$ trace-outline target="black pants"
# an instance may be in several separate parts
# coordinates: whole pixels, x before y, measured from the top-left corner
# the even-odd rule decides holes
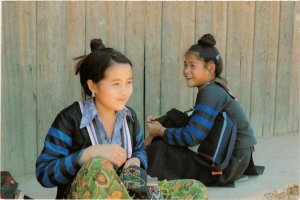
[[[201,158],[195,153],[186,148],[182,147],[175,146],[169,145],[162,141],[163,140],[158,140],[147,147],[148,163],[148,174],[153,177],[158,177],[159,180],[168,179],[166,180],[181,179],[195,179],[200,181],[206,185],[223,185],[231,183],[242,176],[246,170],[249,164],[251,157],[252,152],[250,148],[234,150],[229,162],[228,166],[224,169],[222,175],[212,175],[211,170],[207,167],[201,164],[199,160]]]

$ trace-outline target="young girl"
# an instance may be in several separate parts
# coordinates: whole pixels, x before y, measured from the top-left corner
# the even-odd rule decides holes
[[[111,48],[106,48],[100,39],[93,39],[90,44],[92,52],[86,56],[82,56],[77,65],[76,74],[80,74],[80,81],[87,99],[74,103],[60,112],[54,121],[45,139],[44,147],[36,162],[36,176],[39,182],[45,187],[58,187],[56,198],[70,198],[83,199],[92,198],[97,199],[110,198],[127,199],[131,198],[122,182],[116,172],[120,168],[127,168],[130,166],[136,166],[147,169],[147,157],[144,148],[143,134],[136,115],[134,111],[126,105],[127,102],[132,93],[132,66],[131,61],[122,54]],[[196,190],[200,187],[204,192],[200,192],[198,196],[205,195],[205,188],[199,183],[194,181],[192,189]],[[173,183],[167,183],[163,182],[159,184],[168,189]]]
[[[215,80],[219,78],[223,68],[221,56],[215,46],[216,42],[213,36],[209,34],[205,34],[201,39],[186,52],[183,71],[188,87],[198,87],[198,92],[193,114],[192,114],[188,124],[184,127],[180,128],[164,128],[153,116],[149,116],[147,120],[147,128],[150,136],[145,141],[151,141],[152,137],[161,136],[167,144],[165,144],[161,141],[152,144],[147,150],[149,162],[148,173],[161,179],[168,177],[176,178],[191,178],[199,180],[207,185],[220,185],[230,183],[242,176],[246,170],[251,159],[252,152],[252,148],[256,143],[255,137],[247,119],[240,105],[225,87]],[[213,125],[215,118],[219,112],[225,112],[232,119],[236,120],[237,124],[237,137],[234,150],[228,165],[223,171],[223,175],[213,175],[210,169],[196,162],[198,156],[186,147],[194,146],[200,144],[206,137]],[[163,161],[158,157],[162,157],[162,152],[168,153],[163,156],[169,159]],[[169,150],[163,151],[166,147]]]

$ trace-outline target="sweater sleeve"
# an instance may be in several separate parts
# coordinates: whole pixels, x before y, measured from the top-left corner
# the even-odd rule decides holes
[[[134,120],[134,132],[136,133],[132,135],[135,135],[135,138],[133,138],[135,141],[135,145],[133,146],[133,150],[132,157],[137,157],[141,162],[142,167],[145,169],[147,169],[147,161],[148,163],[147,155],[145,150],[144,141],[144,137],[142,129],[140,127],[139,122],[137,118],[136,114],[131,108],[131,112]]]
[[[83,151],[82,149],[71,153],[72,141],[72,137],[71,133],[75,130],[67,116],[61,113],[56,117],[54,122],[48,132],[45,139],[43,149],[36,162],[36,169],[35,173],[38,181],[45,187],[53,187],[69,183],[73,180],[76,174],[80,168],[79,159],[81,156]]]
[[[199,89],[196,101],[196,105],[194,107],[194,111],[190,118],[189,123],[185,127],[179,128],[166,128],[164,135],[164,139],[168,144],[182,146],[193,146],[199,144],[206,138],[214,123],[214,121],[219,112],[223,109],[226,102],[226,94],[218,87],[213,84],[209,84],[203,88]]]

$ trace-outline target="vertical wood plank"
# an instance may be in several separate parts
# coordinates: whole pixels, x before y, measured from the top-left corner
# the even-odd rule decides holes
[[[125,55],[132,61],[133,67],[133,94],[130,99],[128,105],[132,107],[136,111],[141,127],[144,127],[144,82],[145,70],[144,65],[145,67],[144,59],[145,25],[144,21],[145,15],[145,2],[126,2],[126,28],[125,35],[126,39],[125,44]]]
[[[125,34],[126,26],[125,28],[126,23],[125,12],[125,1],[113,1],[111,2],[107,2],[108,10],[107,25],[108,23],[107,36],[107,44],[117,50],[123,53],[124,53],[125,49]]]
[[[216,41],[216,48],[218,49],[223,61],[223,71],[221,75],[223,77],[225,77],[226,73],[226,65],[225,67],[226,59],[226,49],[227,29],[227,2],[213,2],[213,6],[212,11],[213,9],[212,16],[212,32],[215,37]]]
[[[42,149],[44,139],[56,115],[66,106],[67,83],[66,82],[67,71],[66,66],[66,2],[37,2],[37,77],[37,107],[38,115],[37,113],[38,123],[38,151]]]
[[[196,22],[195,25],[195,44],[204,34],[208,33],[212,33],[213,29],[213,13],[217,13],[213,10],[213,7],[216,2],[204,1],[199,1],[201,2],[196,2],[195,9]]]
[[[238,98],[240,103],[248,118],[250,113],[250,103],[251,85],[252,63],[253,39],[254,15],[255,2],[228,2],[228,21],[231,23],[228,23],[227,41],[226,70],[226,78],[228,82],[229,86]],[[245,6],[248,9],[244,9]]]
[[[242,23],[240,14],[241,12],[242,6],[240,2],[228,2],[228,14],[227,35],[226,58],[225,66],[226,64],[226,73],[225,77],[228,83],[229,88],[232,90],[233,94],[237,96],[239,101],[240,93],[240,83],[239,85],[241,66],[240,67],[241,60],[241,41],[240,37],[242,33],[241,32],[241,27],[240,29],[241,23]]]
[[[107,6],[107,2],[101,1],[87,1],[86,4],[86,53],[89,54],[90,52],[90,41],[93,39],[100,38],[104,42],[105,46],[108,46],[107,41],[108,34],[107,32],[108,28],[107,19],[108,14],[107,13],[108,11]]]
[[[264,104],[264,97],[265,87],[261,87],[265,80],[266,76],[266,72],[268,48],[268,43],[269,21],[269,4],[265,2],[256,2],[256,8],[255,12],[256,12],[254,35],[255,35],[254,40],[254,47],[255,51],[253,53],[253,68],[252,72],[253,74],[252,81],[251,112],[250,117],[250,121],[256,135],[257,136],[262,136],[263,132]]]
[[[254,46],[253,57],[252,83],[251,108],[250,121],[257,137],[261,137],[264,135],[271,135],[273,126],[274,116],[275,86],[276,68],[276,62],[274,63],[275,58],[277,58],[277,53],[276,42],[278,39],[279,6],[279,3],[264,2],[256,2],[256,10]]]
[[[146,2],[146,14],[145,23],[147,26],[147,30],[145,33],[145,78],[144,76],[145,82],[145,117],[149,115],[159,115],[160,111],[161,79],[162,79],[161,74],[161,58],[162,60],[161,53],[161,32],[162,26],[161,22],[162,2]]]
[[[275,134],[282,134],[290,131],[290,129],[288,121],[290,121],[290,108],[291,104],[290,99],[291,75],[292,57],[293,34],[294,18],[293,20],[294,12],[294,2],[281,2],[280,15],[280,24],[279,43],[278,56],[277,77],[275,113]]]
[[[2,117],[1,124],[3,133],[1,135],[2,138],[1,143],[1,167],[6,169],[16,176],[24,174],[25,170],[25,157],[23,149],[24,148],[24,144],[20,138],[22,131],[22,126],[19,124],[22,120],[22,102],[20,97],[21,91],[21,68],[18,62],[19,53],[18,49],[19,27],[19,16],[19,4],[16,2],[3,2],[2,17],[3,15],[2,28],[3,26],[2,35],[3,40],[2,47],[2,75],[1,93],[6,95],[2,95],[1,112]],[[10,25],[14,23],[14,27]]]
[[[195,15],[194,10],[195,6],[195,2],[163,2],[162,36],[162,70],[161,77],[162,75],[161,110],[161,114],[174,107],[180,110],[185,110],[193,106],[193,90],[187,87],[185,80],[182,74],[182,71],[184,59],[184,55],[188,48],[194,43],[195,27]],[[185,11],[189,9],[189,13]]]
[[[278,46],[279,30],[280,6],[280,2],[268,2],[269,12],[269,22],[268,45],[268,50],[267,59],[266,72],[265,77],[262,83],[265,88],[265,98],[263,99],[264,103],[264,112],[259,114],[264,115],[263,122],[263,128],[262,130],[263,136],[269,136],[274,134],[275,105],[276,83],[277,68]],[[256,99],[251,98],[254,103]],[[256,76],[258,74],[252,74]]]
[[[24,163],[19,162],[19,166],[24,164],[25,169],[25,173],[33,173],[35,168],[35,163],[37,156],[37,129],[36,122],[37,118],[36,114],[37,110],[36,87],[36,21],[36,2],[31,2],[19,2],[19,9],[18,13],[19,17],[19,38],[15,38],[20,42],[18,44],[19,56],[18,60],[20,68],[20,84],[21,110],[22,114],[20,123],[22,127],[21,131],[18,138],[22,143],[23,148],[22,148],[24,159]]]
[[[66,99],[67,104],[71,104],[74,101],[80,100],[82,97],[82,88],[80,83],[79,74],[75,76],[75,65],[77,61],[73,61],[74,58],[85,54],[85,14],[86,16],[85,9],[85,2],[81,2],[69,1],[67,4],[67,20],[66,18],[67,23],[66,30],[67,37],[66,46],[66,55],[67,71],[66,69],[67,75],[67,90],[64,92],[67,92],[67,101]]]
[[[299,75],[300,69],[299,71],[300,61],[300,2],[298,1],[299,2],[295,2],[294,15],[293,20],[294,18],[294,25],[293,40],[292,45],[293,43],[292,64],[291,69],[290,90],[290,109],[289,114],[290,112],[290,118],[289,123],[290,131],[295,132],[299,131],[299,112],[300,108],[299,103],[299,79],[300,73]]]
[[[250,110],[251,94],[251,90],[252,68],[253,50],[254,28],[255,5],[255,2],[244,2],[240,5],[244,8],[240,10],[241,24],[240,26],[241,30],[241,34],[239,39],[241,40],[241,61],[240,65],[241,69],[240,74],[241,72],[240,79],[240,95],[239,100],[245,112],[248,119],[250,114]],[[233,59],[235,58],[230,58]]]

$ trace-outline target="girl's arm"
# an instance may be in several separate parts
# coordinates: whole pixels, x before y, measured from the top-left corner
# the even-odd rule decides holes
[[[36,176],[38,181],[45,187],[54,187],[60,185],[69,183],[73,180],[81,166],[86,162],[91,159],[97,157],[103,157],[105,158],[117,166],[121,166],[126,160],[126,153],[124,149],[117,145],[103,145],[91,146],[85,149],[79,149],[78,151],[74,151],[73,136],[76,130],[75,123],[72,121],[70,116],[64,112],[58,115],[53,123],[46,136],[43,149],[37,160],[36,165]]]
[[[165,128],[158,122],[152,121],[154,122],[147,123],[147,128],[150,135],[154,137],[157,136],[162,136],[165,142],[172,145],[185,146],[193,146],[201,143],[207,136],[212,127],[214,122],[217,115],[224,107],[226,100],[227,96],[223,90],[217,87],[217,88],[211,84],[202,89],[198,93],[195,107],[188,124],[184,127],[180,128]]]
[[[136,144],[133,148],[132,158],[133,157],[135,157],[139,159],[143,168],[146,169],[147,169],[147,157],[144,144],[143,133],[141,129],[139,127],[139,131],[138,134],[135,139],[136,140]]]
[[[53,187],[71,182],[80,168],[81,166],[79,160],[84,150],[80,150],[75,152],[70,152],[72,144],[72,137],[64,131],[56,128],[58,127],[51,127],[48,132],[44,142],[44,147],[36,162],[36,171],[35,171],[37,179],[44,187]],[[56,117],[60,118],[61,116]]]
[[[136,165],[140,164],[136,160],[135,158],[138,158],[140,162],[141,167],[145,169],[147,169],[147,162],[148,162],[144,144],[144,136],[139,124],[135,111],[130,108],[131,113],[133,120],[133,133],[131,133],[132,137],[134,137],[133,140],[134,142],[132,143],[136,145],[133,146],[132,154],[132,158],[128,160],[125,164],[125,168],[131,165]],[[133,158],[133,162],[132,160]]]

